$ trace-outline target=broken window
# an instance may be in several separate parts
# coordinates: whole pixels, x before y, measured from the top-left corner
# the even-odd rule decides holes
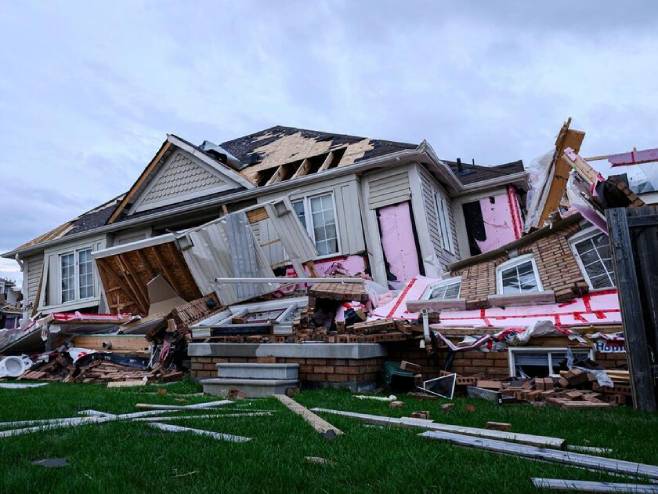
[[[582,235],[572,239],[572,245],[583,274],[591,288],[595,289],[615,287],[615,277],[613,272],[611,255],[608,238],[604,233],[588,233],[584,239]]]
[[[454,249],[452,231],[450,219],[450,212],[448,203],[444,196],[440,193],[436,193],[435,196],[436,205],[437,209],[439,226],[441,235],[441,247],[449,252],[454,253]]]
[[[497,268],[497,288],[499,294],[510,294],[510,295],[542,291],[542,287],[534,260],[531,255],[525,255],[513,259],[504,263]]]
[[[568,370],[567,365],[567,358],[568,350],[565,348],[552,348],[548,349],[540,348],[509,348],[510,373],[511,377],[559,377],[560,370]],[[592,358],[593,356],[591,351],[587,349],[572,349],[574,358]]]
[[[306,228],[317,249],[319,256],[325,256],[335,254],[339,252],[334,199],[332,193],[308,197],[298,200],[292,201],[292,205],[300,221]]]
[[[451,278],[440,282],[430,286],[427,297],[428,300],[455,300],[459,298],[461,285],[461,276],[456,278]]]

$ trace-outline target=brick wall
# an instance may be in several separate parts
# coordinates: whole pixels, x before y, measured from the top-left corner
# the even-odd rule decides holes
[[[229,358],[217,357],[191,357],[191,374],[195,378],[217,377],[216,364],[228,362],[244,363],[248,362],[259,363],[298,363],[300,382],[310,387],[324,385],[353,387],[353,385],[363,385],[376,382],[383,367],[384,358],[356,359],[327,359],[311,358],[307,359],[286,357],[233,357]]]
[[[557,232],[548,235],[537,240],[533,243],[518,249],[518,255],[533,254],[537,267],[542,285],[545,290],[554,290],[557,301],[562,302],[573,298],[587,292],[588,287],[575,258],[568,242],[568,238],[581,229],[578,224],[573,224]],[[504,254],[496,258],[469,266],[452,274],[462,276],[461,297],[466,299],[466,309],[485,308],[489,306],[487,299],[488,295],[496,294],[496,267],[511,258]]]

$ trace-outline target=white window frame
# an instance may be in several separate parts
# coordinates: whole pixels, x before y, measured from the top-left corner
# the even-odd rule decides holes
[[[459,283],[460,285],[459,291],[456,298],[452,299],[437,299],[440,300],[458,300],[461,294],[461,287],[462,277],[458,276],[445,279],[432,284],[426,289],[421,298],[421,300],[431,300],[431,295],[434,290],[445,286],[454,284]]]
[[[335,199],[335,195],[333,191],[326,191],[289,199],[292,205],[293,204],[301,201],[304,206],[304,214],[306,230],[315,247],[316,244],[311,207],[311,200],[315,198],[326,196],[331,196],[332,205],[336,230],[337,251],[333,253],[323,255],[319,255],[316,259],[322,259],[331,258],[342,255],[340,230]],[[293,208],[293,212],[297,214],[294,210],[294,205]]]
[[[454,245],[454,241],[452,233],[451,214],[449,204],[444,195],[440,192],[435,192],[435,204],[437,212],[437,220],[439,229],[441,236],[441,245],[444,250],[450,253],[455,253]]]
[[[551,372],[553,370],[552,359],[552,353],[568,353],[568,347],[525,347],[521,348],[517,347],[508,347],[508,361],[510,377],[516,377],[516,368],[515,355],[522,353],[548,353],[548,367]],[[595,361],[595,352],[593,348],[585,349],[587,348],[575,348],[571,347],[571,352],[585,353],[587,350],[589,359]],[[549,377],[560,377],[559,374],[555,374],[549,373]]]
[[[594,288],[586,269],[576,248],[576,244],[590,239],[599,235],[605,235],[602,231],[595,227],[590,227],[575,234],[569,238],[569,244],[581,272],[591,290],[605,290],[616,287],[616,278],[611,286],[598,288]],[[605,263],[603,263],[604,267],[606,270],[606,274],[610,274],[605,267]],[[597,250],[597,255],[602,263],[602,261]]]
[[[93,284],[93,296],[82,298],[80,296],[80,267],[79,256],[80,252],[89,250],[93,254],[93,246],[85,246],[65,251],[58,254],[58,270],[59,292],[59,305],[66,305],[81,301],[94,300],[98,297],[98,280],[94,265],[93,256],[91,259],[91,269]],[[73,255],[74,257],[73,263],[74,269],[74,298],[71,300],[63,301],[62,278],[62,258],[68,255]]]
[[[544,291],[538,269],[533,254],[527,254],[518,256],[511,259],[496,267],[496,278],[497,294],[504,295],[502,281],[502,272],[519,265],[530,261],[532,265],[533,270],[537,284],[537,291],[529,292],[519,292],[519,294],[528,293],[536,293]]]

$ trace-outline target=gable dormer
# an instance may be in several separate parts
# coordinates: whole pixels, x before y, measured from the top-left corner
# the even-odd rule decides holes
[[[218,155],[209,153],[173,135],[168,135],[161,148],[131,188],[114,212],[107,223],[113,223],[123,215],[129,216],[133,214],[146,211],[224,192],[253,188],[253,184],[222,162]]]

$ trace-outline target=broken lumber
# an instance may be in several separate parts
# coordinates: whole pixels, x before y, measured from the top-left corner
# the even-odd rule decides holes
[[[644,484],[616,483],[572,480],[537,478],[532,478],[531,480],[534,486],[539,489],[544,489],[566,491],[571,491],[593,493],[622,493],[645,494],[658,494],[658,485]]]
[[[511,423],[488,421],[485,426],[486,429],[503,431],[507,432],[511,431],[512,425]]]
[[[476,438],[466,435],[440,431],[428,431],[420,434],[420,436],[430,439],[442,441],[467,447],[472,447],[494,452],[524,457],[532,459],[565,464],[572,466],[615,473],[621,473],[633,476],[642,476],[658,480],[658,466],[644,464],[576,453],[554,449],[550,449],[486,438]]]
[[[214,408],[234,403],[230,400],[220,400],[218,401],[208,402],[189,405],[176,405],[154,404],[139,403],[135,405],[137,409],[156,410],[184,410],[197,409]]]
[[[565,439],[527,434],[515,433],[439,423],[431,420],[427,420],[408,418],[397,418],[375,415],[344,411],[320,408],[313,408],[312,411],[345,416],[358,419],[371,424],[382,425],[406,427],[415,427],[428,430],[439,431],[448,431],[478,437],[497,439],[502,439],[520,443],[549,448],[562,448],[565,443]]]
[[[220,440],[239,443],[251,441],[251,438],[229,434],[186,427],[178,426],[170,424],[165,424],[157,422],[149,422],[148,425],[154,428],[169,432],[186,432],[209,437]]]
[[[327,439],[332,439],[344,433],[308,409],[287,396],[280,394],[275,394],[274,397],[287,407],[291,411],[299,415],[317,431]]]

